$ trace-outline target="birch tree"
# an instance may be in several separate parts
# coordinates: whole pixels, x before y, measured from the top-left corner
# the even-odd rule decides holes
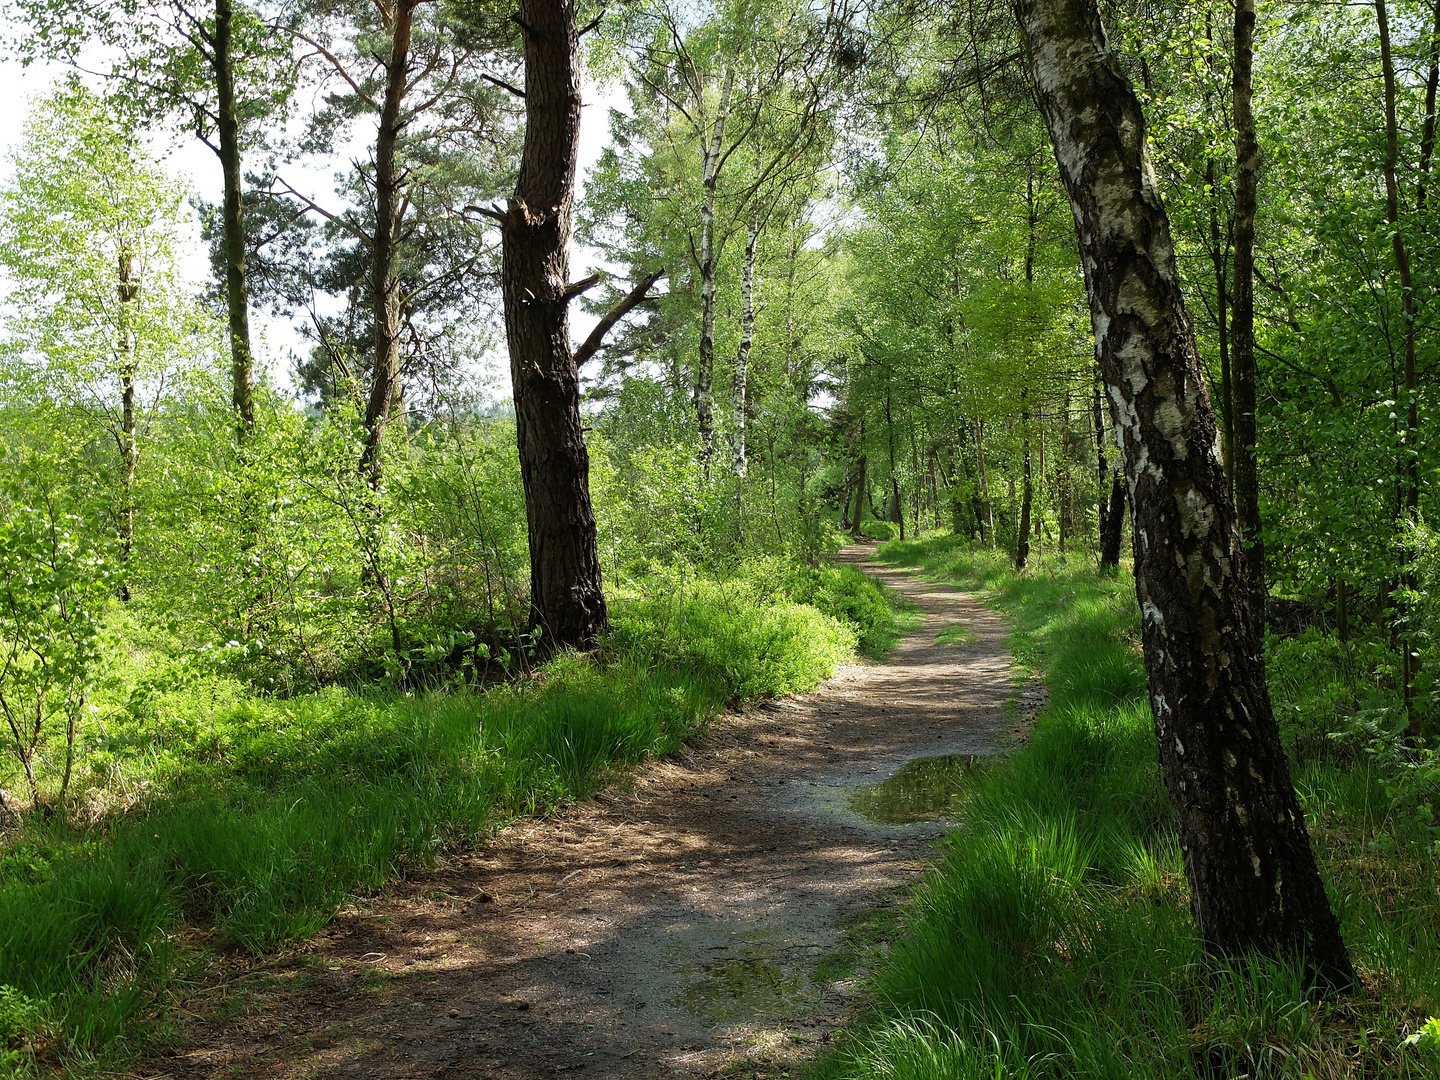
[[[209,320],[187,294],[176,270],[176,248],[182,223],[184,191],[163,176],[139,149],[134,131],[117,119],[107,102],[73,82],[40,104],[26,126],[23,144],[13,158],[14,173],[0,205],[0,260],[12,282],[6,326],[6,383],[19,400],[53,405],[77,419],[81,441],[101,435],[114,446],[111,514],[122,563],[128,560],[136,538],[136,478],[149,428],[169,384],[188,361],[196,361],[208,344]]]
[[[1179,285],[1173,242],[1148,152],[1141,104],[1109,43],[1093,0],[1016,0],[1015,9],[1028,52],[1038,101],[1073,208],[1099,360],[1121,442],[1134,519],[1134,555],[1145,659],[1163,776],[1176,812],[1196,928],[1209,951],[1230,955],[1252,952],[1301,960],[1333,986],[1350,986],[1356,978],[1316,865],[1269,699],[1255,598],[1250,589],[1241,538],[1221,459],[1219,433]]]

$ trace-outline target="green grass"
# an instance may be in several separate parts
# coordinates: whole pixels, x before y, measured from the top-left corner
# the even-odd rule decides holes
[[[1307,994],[1295,969],[1271,963],[1215,962],[1204,957],[1194,934],[1169,802],[1159,776],[1138,644],[1133,584],[1100,577],[1081,561],[1038,560],[1024,576],[1012,572],[1004,555],[966,548],[948,537],[882,547],[881,555],[988,594],[1012,622],[1014,649],[1022,664],[1045,673],[1053,698],[1024,748],[976,782],[960,828],[947,839],[941,864],[913,896],[905,927],[872,980],[881,1007],[817,1068],[817,1076],[841,1078],[1272,1076],[1308,1077],[1433,1075],[1434,1051],[1401,1043],[1440,1007],[1435,895],[1440,878],[1429,839],[1395,840],[1389,851],[1370,847],[1388,812],[1373,775],[1312,760],[1297,775],[1320,857],[1366,989],[1350,998],[1322,1002]]]
[[[79,793],[70,815],[31,819],[9,832],[0,848],[0,1073],[30,1068],[29,1044],[51,1061],[77,1063],[88,1055],[132,1053],[172,978],[195,954],[176,945],[178,932],[191,930],[217,947],[262,952],[315,933],[348,896],[367,893],[445,850],[481,841],[496,825],[516,815],[543,814],[596,791],[615,771],[678,748],[729,703],[811,689],[849,655],[864,631],[887,625],[875,605],[889,606],[874,585],[819,575],[831,594],[861,604],[857,621],[842,620],[744,581],[652,582],[614,600],[614,634],[590,658],[562,654],[532,675],[494,689],[409,695],[329,689],[288,699],[257,696],[234,678],[201,674],[157,676],[87,734]]]
[[[963,645],[973,640],[973,634],[962,624],[957,623],[946,627],[938,632],[935,641],[936,646]]]

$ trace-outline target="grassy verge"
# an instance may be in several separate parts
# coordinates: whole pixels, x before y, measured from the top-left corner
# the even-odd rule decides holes
[[[495,688],[410,695],[331,689],[287,699],[259,696],[234,679],[210,675],[158,684],[88,732],[82,793],[66,814],[23,822],[0,837],[0,1075],[132,1051],[172,979],[194,952],[177,939],[260,953],[316,932],[348,896],[369,891],[447,848],[478,842],[495,826],[516,815],[542,814],[596,791],[613,771],[673,750],[730,703],[808,689],[826,677],[866,634],[880,641],[895,617],[875,585],[817,572],[816,581],[841,619],[748,581],[656,580],[632,588],[613,603],[614,632],[604,648],[586,658],[563,654],[526,678]]]
[[[1440,958],[1435,899],[1440,882],[1433,842],[1420,834],[1397,840],[1379,776],[1365,763],[1313,759],[1296,772],[1321,863],[1366,987],[1351,998],[1322,1002],[1306,995],[1292,969],[1264,962],[1219,964],[1204,958],[1196,940],[1168,800],[1160,780],[1140,658],[1132,583],[1101,578],[1086,566],[1042,560],[1023,577],[1010,571],[1007,559],[941,538],[883,547],[881,556],[983,590],[1012,621],[1017,658],[1045,673],[1053,698],[1027,745],[977,783],[938,868],[915,894],[901,935],[873,980],[882,1008],[818,1068],[820,1077],[863,1078],[1268,1076],[1301,1078],[1432,1075],[1439,1061],[1429,1040],[1403,1045],[1440,1007]]]

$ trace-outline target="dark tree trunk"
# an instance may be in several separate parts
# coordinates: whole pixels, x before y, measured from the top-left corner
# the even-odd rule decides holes
[[[519,178],[502,223],[502,289],[517,422],[517,438],[526,503],[531,563],[531,623],[550,645],[589,648],[609,626],[597,546],[597,531],[588,488],[588,456],[582,432],[578,376],[569,336],[568,242],[571,234],[581,106],[577,28],[573,0],[521,0],[518,18],[525,37],[526,125]]]
[[[1124,499],[1123,474],[1118,470],[1111,470],[1106,454],[1106,437],[1103,380],[1098,371],[1094,389],[1093,416],[1097,447],[1097,467],[1100,495],[1097,512],[1100,557],[1099,566],[1102,572],[1118,568],[1123,527]]]
[[[1015,560],[1015,569],[1020,570],[1026,569],[1030,553],[1030,540],[1033,493],[1032,466],[1032,457],[1029,424],[1030,414],[1024,403],[1028,394],[1022,389],[1021,393],[1022,407],[1022,491]]]
[[[226,264],[226,292],[232,373],[232,403],[237,415],[237,441],[242,443],[254,427],[253,384],[253,357],[249,332],[245,242],[241,195],[241,159],[232,55],[233,15],[230,0],[216,0],[214,41],[212,63],[217,93],[217,149],[222,168],[223,188],[222,231]]]
[[[117,348],[120,357],[119,372],[121,391],[121,425],[118,441],[121,460],[122,503],[118,515],[118,536],[121,567],[128,567],[133,550],[136,496],[135,492],[139,453],[136,402],[137,343],[132,324],[134,306],[140,295],[141,282],[135,278],[133,252],[125,245],[119,253],[117,271],[117,289],[119,304],[119,337]],[[122,577],[118,592],[119,599],[128,602],[131,598],[128,582]]]
[[[983,421],[977,418],[974,422],[974,437],[976,453],[978,498],[977,516],[981,516],[980,530],[982,543],[986,541],[988,524],[988,544],[993,547],[996,541],[993,502],[990,497],[983,439],[984,435]]]
[[[1105,528],[1101,535],[1101,545],[1099,565],[1102,571],[1116,571],[1119,566],[1123,537],[1123,527],[1126,504],[1126,484],[1123,476],[1118,470],[1114,475],[1110,492],[1105,522]]]
[[[1182,297],[1169,225],[1146,148],[1144,117],[1137,97],[1108,44],[1094,0],[1015,0],[1040,103],[1075,217],[1100,366],[1117,413],[1134,520],[1136,583],[1142,617],[1144,653],[1163,774],[1176,814],[1196,927],[1209,951],[1224,955],[1259,954],[1302,959],[1332,985],[1351,986],[1355,976],[1314,860],[1268,696],[1260,638],[1219,448],[1219,434]]]
[[[1400,285],[1404,331],[1403,390],[1406,401],[1406,423],[1397,470],[1401,488],[1398,517],[1412,523],[1418,516],[1419,472],[1418,390],[1416,375],[1416,315],[1413,298],[1410,257],[1401,222],[1397,173],[1398,157],[1398,128],[1396,114],[1396,84],[1385,0],[1375,0],[1383,70],[1387,147],[1384,169],[1387,198],[1387,218],[1391,226],[1392,245]],[[1401,675],[1403,700],[1409,723],[1409,736],[1418,739],[1422,733],[1420,711],[1415,705],[1414,684],[1417,668],[1414,648],[1408,628],[1410,603],[1407,599],[1401,601],[1396,638],[1401,652],[1402,668]],[[1406,597],[1413,593],[1417,585],[1410,551],[1402,549],[1401,583]]]
[[[894,426],[892,412],[892,394],[887,386],[886,399],[886,415],[888,439],[890,474],[892,493],[890,508],[890,520],[899,526],[900,539],[905,539],[904,521],[898,479],[894,435]]]
[[[861,529],[865,498],[866,484],[867,458],[863,453],[859,459],[857,470],[854,497],[854,513],[852,519],[852,527],[854,536],[858,538],[861,534]]]
[[[370,285],[374,332],[374,362],[371,387],[364,417],[365,440],[361,464],[373,487],[378,488],[383,478],[382,441],[399,385],[400,283],[395,271],[399,225],[400,190],[404,182],[397,159],[397,146],[402,126],[401,107],[409,86],[410,48],[414,10],[419,0],[397,0],[392,15],[390,55],[386,64],[386,87],[377,134],[374,182],[375,194],[375,218]]]
[[[1428,194],[1427,187],[1431,170],[1437,124],[1436,106],[1437,102],[1437,92],[1440,88],[1440,0],[1431,5],[1433,20],[1427,65],[1425,104],[1425,114],[1422,127],[1416,196],[1416,210],[1420,217],[1419,226],[1423,232],[1426,228],[1423,215],[1427,202]]]
[[[1230,338],[1230,365],[1233,383],[1232,404],[1234,497],[1244,544],[1245,565],[1257,612],[1263,617],[1265,587],[1264,548],[1259,509],[1258,472],[1257,375],[1254,346],[1254,232],[1256,211],[1259,153],[1252,108],[1253,38],[1256,19],[1256,0],[1236,0],[1232,86],[1236,147],[1236,166],[1232,308],[1232,328]]]

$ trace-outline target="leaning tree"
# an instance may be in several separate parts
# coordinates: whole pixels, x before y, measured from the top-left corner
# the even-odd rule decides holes
[[[1098,357],[1120,437],[1133,514],[1135,575],[1143,622],[1143,645],[1162,771],[1176,813],[1196,926],[1211,953],[1298,957],[1331,985],[1349,986],[1355,976],[1318,871],[1269,700],[1260,635],[1260,613],[1251,589],[1236,511],[1228,492],[1217,425],[1181,292],[1169,224],[1147,150],[1145,121],[1138,99],[1108,41],[1094,0],[1014,0],[1039,102],[1074,214]]]

